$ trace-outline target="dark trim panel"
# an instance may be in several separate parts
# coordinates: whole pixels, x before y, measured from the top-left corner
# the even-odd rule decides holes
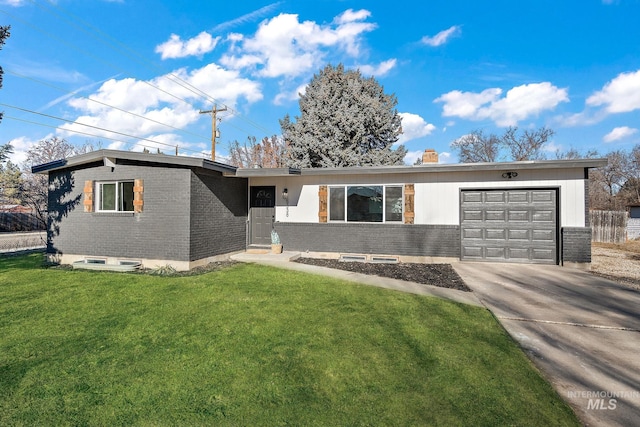
[[[581,263],[591,263],[591,236],[592,232],[590,227],[562,227],[561,231],[562,241],[562,262]]]
[[[305,252],[307,251],[316,252],[379,254],[409,256],[452,257],[459,258],[460,254],[460,228],[456,225],[376,224],[365,223],[361,224],[353,223],[290,223],[276,222],[275,227],[279,234],[285,250]]]

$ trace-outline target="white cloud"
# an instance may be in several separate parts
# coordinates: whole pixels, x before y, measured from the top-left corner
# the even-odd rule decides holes
[[[439,153],[439,164],[455,163],[455,158],[453,154],[448,152],[441,152],[443,153]]]
[[[443,116],[448,117],[458,117],[468,119],[475,120],[481,106],[495,101],[502,92],[500,88],[491,88],[485,90],[480,93],[464,92],[456,90],[447,93],[434,100],[434,102],[443,102]]]
[[[174,34],[171,35],[168,41],[157,46],[155,50],[156,53],[160,53],[162,59],[175,58],[181,58],[189,56],[201,56],[206,53],[211,52],[216,46],[221,37],[214,38],[208,33],[203,31],[197,36],[183,42],[178,35]]]
[[[598,106],[605,105],[605,110],[609,113],[621,113],[628,112],[640,109],[640,70],[635,72],[621,73],[609,82],[599,91],[590,96],[585,103],[590,106]]]
[[[0,0],[0,5],[5,5],[17,7],[20,6],[27,4],[29,2],[26,0]]]
[[[427,136],[433,132],[436,128],[433,124],[427,123],[420,115],[409,113],[399,113],[402,119],[402,128],[403,132],[400,136],[398,144],[403,144],[411,140]]]
[[[419,150],[417,151],[408,151],[403,160],[406,165],[414,165],[419,158],[421,160],[425,150]],[[448,152],[438,153],[438,164],[450,163],[454,163],[452,154]]]
[[[119,138],[115,132],[144,137],[153,133],[171,132],[171,127],[181,129],[197,121],[201,117],[198,110],[193,104],[202,104],[202,107],[209,107],[201,97],[201,93],[205,93],[215,98],[217,103],[226,105],[233,108],[240,98],[251,104],[263,98],[259,83],[240,77],[236,71],[225,70],[213,63],[190,72],[185,69],[180,69],[167,76],[162,76],[149,81],[142,81],[131,78],[117,80],[112,79],[104,83],[97,92],[87,97],[101,102],[93,102],[85,98],[72,98],[68,104],[82,113],[74,121],[108,130],[91,129],[83,125],[68,123],[61,127],[68,132],[75,131],[88,132],[109,138]],[[189,90],[190,85],[196,87],[201,91],[195,93]],[[107,107],[107,105],[116,107],[120,110]]]
[[[422,158],[422,153],[424,152],[419,150],[417,151],[408,151],[405,156],[403,160],[406,165],[414,165],[417,160]]]
[[[296,88],[295,90],[288,92],[282,92],[277,95],[274,100],[274,105],[282,105],[288,101],[294,101],[298,100],[301,94],[303,95],[306,93],[307,83],[304,83]]]
[[[638,129],[625,126],[617,127],[603,137],[603,141],[608,143],[625,138],[634,134],[638,132]]]
[[[358,67],[362,74],[365,75],[377,77],[384,76],[392,69],[396,66],[397,60],[395,59],[389,59],[391,60],[384,61],[376,66],[368,65],[362,65]]]
[[[22,136],[9,141],[13,149],[13,153],[9,156],[9,160],[13,163],[21,167],[26,160],[28,150],[33,146],[37,144],[41,140],[53,138],[54,134],[48,134],[37,140],[33,140],[27,137]]]
[[[326,48],[341,49],[353,58],[360,55],[361,35],[376,28],[375,24],[360,22],[371,15],[367,10],[354,11],[350,9],[335,18],[332,24],[320,25],[312,21],[299,22],[297,14],[281,14],[262,23],[253,37],[235,37],[233,47],[221,59],[222,64],[233,69],[254,68],[258,75],[265,77],[298,76],[317,69],[323,64]]]
[[[460,34],[461,30],[460,26],[455,25],[451,27],[438,33],[434,36],[424,36],[421,40],[422,43],[432,47],[436,47],[446,43],[450,38],[456,35]]]
[[[243,15],[238,18],[216,25],[212,30],[212,32],[220,32],[232,27],[256,20],[256,19],[266,15],[279,6],[283,2],[279,2],[273,3],[256,10],[247,14]]]
[[[444,103],[443,110],[443,117],[458,117],[470,120],[480,120],[489,119],[494,121],[499,126],[506,126],[515,125],[520,121],[532,116],[535,116],[546,110],[553,110],[560,102],[568,102],[567,90],[559,88],[548,82],[542,82],[518,86],[511,89],[501,99],[502,90],[498,88],[486,89],[480,93],[453,91],[446,93],[433,101]]]

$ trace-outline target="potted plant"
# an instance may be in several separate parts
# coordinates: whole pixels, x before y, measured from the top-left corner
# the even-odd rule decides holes
[[[278,234],[275,230],[275,229],[271,231],[271,247],[272,253],[277,254],[278,254],[282,253],[283,249],[283,245],[282,245]]]

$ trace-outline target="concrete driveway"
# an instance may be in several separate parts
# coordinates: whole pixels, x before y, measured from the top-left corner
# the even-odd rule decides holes
[[[603,426],[627,426],[640,424],[640,292],[574,269],[553,266],[455,262],[454,267],[480,300],[498,319],[512,337],[517,340],[543,374],[586,425]]]

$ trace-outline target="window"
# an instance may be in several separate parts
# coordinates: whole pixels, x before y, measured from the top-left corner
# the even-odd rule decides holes
[[[401,222],[403,218],[402,214],[403,202],[402,186],[389,186],[376,185],[372,186],[342,186],[329,188],[329,221],[342,221],[353,222]]]
[[[329,204],[330,208],[329,221],[344,221],[345,217],[345,187],[333,187],[329,189],[329,196],[330,200]]]
[[[403,217],[403,208],[402,187],[398,186],[389,186],[385,188],[385,221],[402,221]]]
[[[97,183],[97,211],[103,211],[112,212],[116,211],[133,212],[134,208],[133,202],[134,198],[134,185],[133,181],[125,181],[123,182],[107,182]]]

